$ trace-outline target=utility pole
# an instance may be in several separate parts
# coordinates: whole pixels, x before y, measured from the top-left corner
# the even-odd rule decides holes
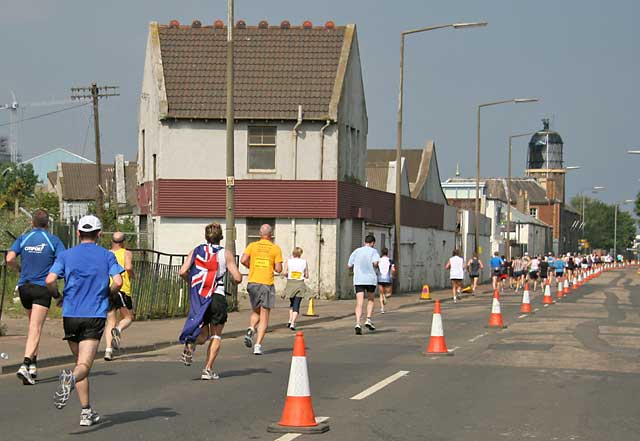
[[[235,257],[236,253],[235,240],[235,172],[234,129],[234,40],[233,36],[234,26],[234,0],[228,0],[228,5],[226,70],[226,202],[225,221],[226,225],[225,240],[226,249],[229,250]],[[229,306],[232,311],[238,310],[237,285],[227,277],[227,285],[225,290],[231,294],[231,303]]]
[[[95,202],[96,208],[96,212],[99,218],[102,218],[104,213],[104,206],[102,172],[99,121],[99,108],[98,103],[100,98],[105,98],[119,95],[117,86],[98,86],[95,82],[89,87],[70,88],[72,93],[71,100],[92,99],[94,123],[95,147],[97,174],[96,197]]]

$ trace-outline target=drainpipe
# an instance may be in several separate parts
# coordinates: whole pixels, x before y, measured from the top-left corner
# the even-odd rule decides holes
[[[317,277],[317,296],[319,297],[321,293],[321,255],[323,239],[322,234],[322,228],[321,219],[319,218],[317,219],[316,236],[316,243],[318,244],[317,255],[317,263],[316,267]]]
[[[321,127],[320,132],[321,137],[320,162],[320,180],[323,180],[323,173],[324,151],[324,133],[331,123],[331,121],[327,119],[325,125]]]
[[[298,149],[299,127],[301,126],[303,119],[303,113],[301,104],[298,107],[298,112],[297,121],[293,128],[294,144],[294,161],[293,159],[294,167],[294,181],[297,181],[297,169]],[[291,219],[292,235],[292,244],[294,248],[296,245],[296,238],[297,232],[296,223],[296,219],[295,217]]]

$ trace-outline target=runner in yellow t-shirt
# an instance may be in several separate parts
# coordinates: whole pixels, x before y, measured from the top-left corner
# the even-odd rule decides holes
[[[250,319],[250,325],[244,339],[245,345],[250,348],[253,346],[255,355],[262,355],[262,343],[267,329],[270,311],[275,305],[274,270],[277,274],[282,272],[282,250],[272,242],[273,231],[271,225],[265,224],[260,227],[260,240],[249,244],[239,260],[244,266],[249,268],[249,275],[247,288],[252,308]],[[256,342],[254,347],[253,337],[257,328]]]

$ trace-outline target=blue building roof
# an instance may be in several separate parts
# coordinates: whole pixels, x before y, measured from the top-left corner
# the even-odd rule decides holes
[[[59,162],[76,163],[93,163],[95,162],[71,152],[63,148],[57,148],[45,153],[44,153],[22,162],[22,164],[32,164],[35,173],[41,183],[46,184],[47,182],[47,173],[57,170],[57,166]]]

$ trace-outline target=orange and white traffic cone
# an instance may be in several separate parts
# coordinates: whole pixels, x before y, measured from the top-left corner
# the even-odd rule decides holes
[[[564,297],[563,286],[562,279],[559,279],[558,282],[556,294],[556,298],[560,299],[560,298]]]
[[[551,295],[550,288],[550,283],[548,280],[545,286],[543,300],[543,304],[547,305],[552,304],[553,304],[553,299]]]
[[[564,280],[563,291],[563,295],[565,295],[569,294],[570,291],[569,290],[568,278],[565,278]]]
[[[576,290],[578,287],[578,281],[577,277],[574,276],[573,279],[571,286],[572,291],[573,290]]]
[[[281,419],[278,423],[271,424],[267,429],[268,432],[277,433],[299,433],[306,434],[323,433],[329,430],[329,425],[325,422],[318,423],[316,420],[311,398],[307,366],[304,338],[302,332],[297,332],[295,338],[286,399]]]
[[[499,297],[499,290],[495,290],[492,302],[492,307],[489,321],[487,327],[492,328],[506,328],[503,321],[500,304]]]
[[[454,355],[447,348],[444,336],[441,312],[440,300],[435,300],[432,322],[431,333],[430,339],[426,350],[425,355]]]
[[[524,289],[521,307],[520,313],[532,313],[532,309],[530,301],[529,285],[526,282]]]

